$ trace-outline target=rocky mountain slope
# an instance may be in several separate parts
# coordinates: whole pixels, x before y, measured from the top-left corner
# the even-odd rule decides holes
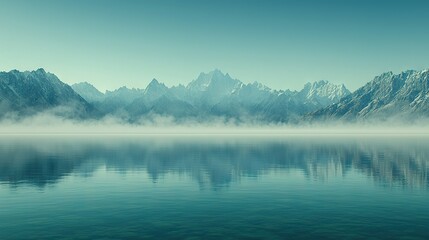
[[[95,117],[97,113],[96,109],[77,93],[68,85],[59,80],[54,74],[48,73],[43,69],[39,69],[35,71],[18,72],[16,69],[9,72],[0,72],[0,117],[9,116],[22,116],[31,115],[49,110],[54,114],[66,117]]]
[[[429,70],[417,71],[409,70],[396,75],[391,72],[381,74],[365,85],[336,103],[327,107],[316,111],[308,115],[309,119],[318,120],[341,119],[347,120],[366,119],[377,119],[386,120],[390,118],[412,119],[429,116]]]

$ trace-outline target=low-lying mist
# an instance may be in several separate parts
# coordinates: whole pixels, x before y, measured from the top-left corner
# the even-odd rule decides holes
[[[390,134],[429,134],[429,119],[414,120],[412,123],[396,119],[386,120],[371,120],[356,122],[335,121],[315,122],[311,123],[307,122],[296,123],[292,124],[288,123],[273,123],[261,122],[254,119],[241,120],[218,117],[203,121],[196,119],[182,119],[179,121],[172,117],[153,114],[143,117],[137,121],[131,123],[123,118],[116,116],[108,116],[98,119],[71,119],[62,117],[50,112],[45,112],[30,116],[24,117],[10,116],[3,118],[0,122],[0,134],[280,134]]]

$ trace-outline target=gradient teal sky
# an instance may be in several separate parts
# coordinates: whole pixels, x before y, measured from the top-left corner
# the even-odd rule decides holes
[[[305,0],[287,1],[237,0],[196,1],[58,0],[0,0],[0,71],[8,71],[12,69],[30,70],[42,67],[69,84],[88,80],[101,90],[117,88],[124,85],[143,88],[154,78],[170,86],[180,83],[186,84],[197,77],[200,72],[206,72],[217,68],[246,83],[257,81],[276,89],[300,89],[306,82],[324,79],[336,83],[342,83],[353,90],[371,80],[374,76],[387,71],[399,72],[409,69],[423,69],[429,67],[429,1],[368,1],[364,0],[312,1]]]

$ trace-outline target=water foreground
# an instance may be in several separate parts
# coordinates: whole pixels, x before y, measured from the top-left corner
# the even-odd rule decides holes
[[[0,239],[207,239],[319,239],[429,239],[429,209],[429,135],[315,135],[302,134],[298,135],[220,135],[207,137],[202,135],[85,135],[3,135],[0,140]]]

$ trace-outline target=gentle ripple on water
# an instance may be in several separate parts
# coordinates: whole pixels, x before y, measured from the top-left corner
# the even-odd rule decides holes
[[[192,239],[280,239],[289,238],[298,239],[337,238],[360,239],[428,239],[429,213],[429,175],[429,138],[424,136],[376,137],[337,136],[313,137],[309,136],[259,137],[147,136],[94,136],[83,138],[76,136],[10,136],[0,139],[0,239]]]

